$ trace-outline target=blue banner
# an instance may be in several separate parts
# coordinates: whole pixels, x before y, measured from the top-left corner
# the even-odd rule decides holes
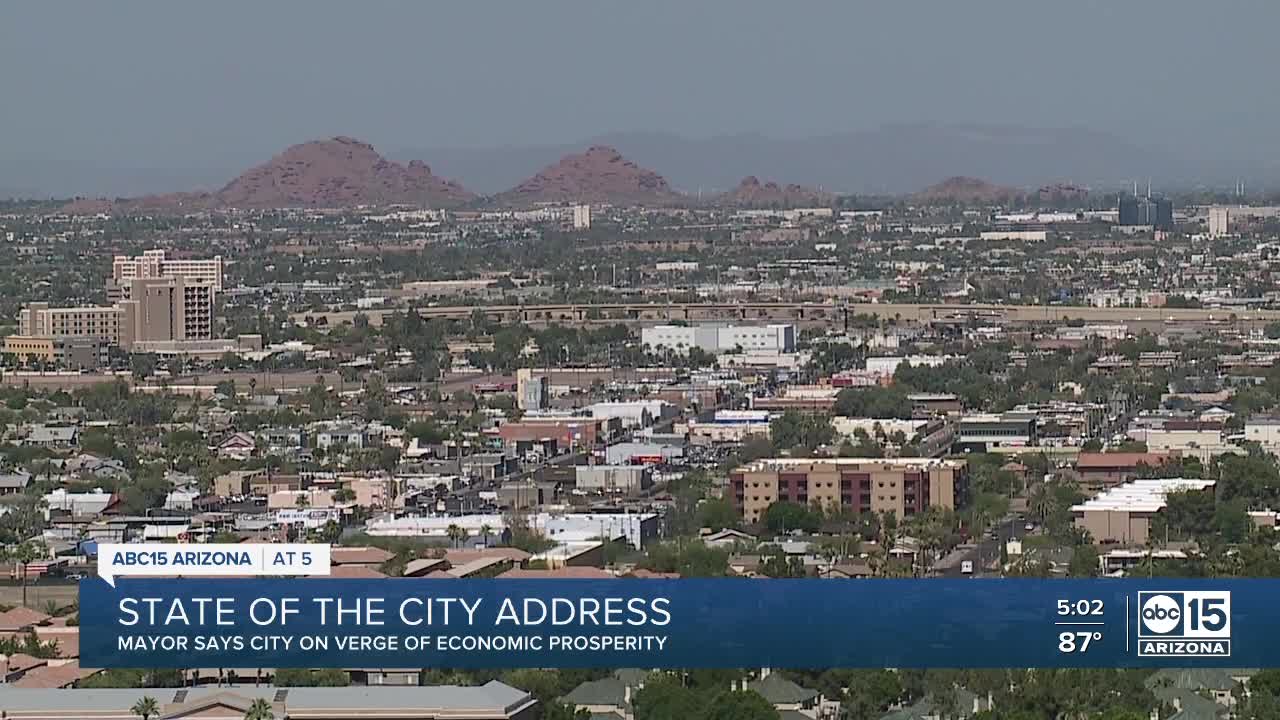
[[[115,588],[96,578],[81,583],[81,663],[87,667],[423,667],[491,668],[512,667],[948,667],[1267,667],[1280,661],[1280,581],[949,579],[895,580],[675,580],[195,579],[121,579]]]

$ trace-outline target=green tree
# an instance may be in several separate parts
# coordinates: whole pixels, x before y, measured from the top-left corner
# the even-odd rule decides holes
[[[835,415],[849,417],[886,419],[890,418],[907,419],[912,418],[912,405],[905,391],[898,387],[887,388],[871,387],[867,388],[844,388],[837,396],[834,408]]]
[[[715,532],[728,528],[735,529],[740,525],[740,519],[739,514],[730,501],[723,498],[714,498],[705,500],[699,505],[697,514],[699,526]]]
[[[763,696],[753,691],[725,691],[715,696],[710,703],[710,707],[703,716],[705,720],[780,720],[780,713]]]
[[[281,668],[276,671],[274,678],[274,685],[281,687],[311,687],[316,685],[314,673],[311,670],[295,668]]]
[[[809,509],[795,503],[784,501],[779,501],[771,504],[764,512],[761,518],[762,522],[768,530],[776,534],[782,534],[796,530],[813,533],[817,531],[821,524],[821,516]]]
[[[707,707],[707,699],[703,694],[682,685],[674,678],[667,676],[653,678],[633,695],[634,720],[690,720],[704,718]]]
[[[244,720],[274,720],[274,713],[271,705],[265,698],[257,698],[251,703],[244,716]]]
[[[828,416],[816,413],[806,413],[792,410],[788,410],[770,423],[770,436],[775,447],[810,453],[819,447],[832,443],[836,434]]]
[[[1099,555],[1095,547],[1091,544],[1083,544],[1075,547],[1069,566],[1069,573],[1071,577],[1096,577],[1100,571],[1100,564]]]
[[[447,535],[451,542],[454,548],[457,548],[462,541],[465,540],[468,534],[463,528],[455,524],[450,524],[447,529]]]
[[[149,720],[153,717],[159,714],[159,707],[155,698],[150,696],[145,696],[140,699],[131,707],[130,712],[143,720]]]

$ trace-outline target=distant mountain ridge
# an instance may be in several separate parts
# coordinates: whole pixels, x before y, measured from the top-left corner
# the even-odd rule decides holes
[[[1180,154],[1143,146],[1108,133],[1078,128],[1052,129],[975,125],[895,125],[795,140],[750,134],[695,139],[659,132],[615,133],[598,136],[581,144],[462,148],[405,149],[397,157],[427,159],[442,173],[483,194],[495,194],[513,186],[546,165],[586,144],[611,146],[636,163],[660,171],[675,189],[690,195],[714,195],[731,191],[742,177],[786,178],[835,193],[909,195],[943,178],[964,175],[1031,190],[1050,184],[1065,183],[1096,188],[1122,187],[1136,179],[1155,178],[1158,186],[1227,180],[1240,173],[1268,176],[1280,181],[1280,168],[1259,164],[1255,169],[1213,165],[1212,154],[1196,157],[1194,148],[1180,148]]]
[[[619,133],[595,140],[589,147],[556,145],[486,149],[445,149],[400,153],[408,162],[395,162],[377,153],[370,144],[344,136],[294,145],[211,192],[169,192],[178,182],[160,193],[123,200],[83,199],[67,207],[78,212],[153,211],[180,212],[224,208],[331,207],[398,204],[443,208],[469,206],[578,202],[624,204],[684,204],[717,202],[741,205],[789,204],[818,186],[820,203],[839,194],[884,195],[926,197],[937,190],[920,191],[941,178],[983,178],[994,187],[1051,197],[1073,197],[1092,187],[1098,193],[1126,187],[1137,177],[1153,177],[1157,188],[1170,186],[1166,178],[1191,178],[1194,159],[1138,146],[1108,134],[1079,129],[1033,129],[1012,127],[903,125],[803,139],[780,139],[748,134],[695,140],[665,133]],[[783,186],[754,178],[793,178],[806,184]],[[148,172],[147,177],[184,177],[197,171],[166,173],[160,169]]]

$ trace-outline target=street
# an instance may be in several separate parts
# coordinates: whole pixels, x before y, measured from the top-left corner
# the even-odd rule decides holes
[[[973,562],[973,577],[1000,576],[999,562],[1001,545],[1011,539],[1021,539],[1026,533],[1024,519],[1012,515],[993,527],[998,539],[985,535],[976,545],[962,546],[934,564],[932,574],[943,577],[963,577],[967,575],[962,572],[963,562]],[[993,563],[997,563],[995,569],[988,569]]]

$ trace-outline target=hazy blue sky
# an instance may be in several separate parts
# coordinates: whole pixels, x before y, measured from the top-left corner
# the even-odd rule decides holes
[[[1280,2],[1265,0],[1222,3],[1205,0],[1078,0],[829,2],[724,0],[540,1],[156,1],[82,2],[8,0],[0,11],[0,160],[0,186],[21,183],[13,171],[40,173],[41,165],[107,168],[235,168],[302,140],[339,134],[357,135],[389,153],[408,148],[573,142],[611,131],[662,130],[697,136],[756,131],[777,136],[805,136],[903,122],[983,122],[1045,127],[1083,126],[1162,146],[1193,141],[1237,156],[1254,150],[1273,154],[1280,93],[1274,89]]]

